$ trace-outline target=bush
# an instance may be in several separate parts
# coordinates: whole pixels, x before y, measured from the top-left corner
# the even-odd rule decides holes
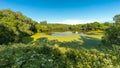
[[[120,45],[120,15],[116,15],[114,18],[115,22],[114,24],[105,30],[105,34],[102,39],[102,42],[106,44],[107,43],[108,44],[112,44],[110,45],[115,44]]]
[[[27,45],[23,44],[12,44],[7,46],[3,45],[0,46],[0,68],[32,68],[39,68],[37,67],[44,68],[113,68],[120,67],[120,54],[119,56],[120,51],[120,47],[115,45],[110,49],[104,48],[106,47],[101,47],[101,51],[100,51],[96,49],[91,49],[89,50],[81,47],[80,49],[65,48],[61,47],[57,47],[45,45],[45,46],[28,44]]]

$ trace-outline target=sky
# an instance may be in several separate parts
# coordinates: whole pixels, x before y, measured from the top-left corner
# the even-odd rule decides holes
[[[120,14],[120,0],[0,0],[0,9],[10,9],[15,11],[19,11],[21,12],[28,17],[29,17],[38,22],[46,20],[47,22],[52,23],[56,23],[73,24],[80,24],[92,22],[96,21],[101,22],[112,21],[114,16],[117,14]]]

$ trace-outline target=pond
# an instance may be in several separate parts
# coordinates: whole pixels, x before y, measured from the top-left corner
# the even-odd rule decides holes
[[[80,33],[76,32],[74,33],[70,31],[66,31],[68,32],[55,32],[51,33],[51,36],[65,36],[74,35],[78,35]]]

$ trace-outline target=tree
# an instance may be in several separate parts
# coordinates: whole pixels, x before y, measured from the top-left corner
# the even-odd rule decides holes
[[[7,43],[15,41],[15,35],[11,29],[5,25],[4,24],[0,24],[0,44],[7,44]]]
[[[5,30],[7,31],[1,30],[1,33],[4,33],[6,35],[2,37],[6,37],[8,31],[9,32],[12,34],[12,33],[16,36],[12,38],[16,39],[13,41],[18,42],[22,41],[21,40],[21,38],[23,38],[25,36],[29,36],[33,34],[35,31],[36,33],[35,26],[36,22],[22,14],[21,12],[15,12],[9,9],[3,9],[5,10],[0,10],[0,21],[2,25],[3,23],[4,25]],[[7,30],[6,28],[10,29],[11,30]],[[3,25],[1,27],[2,30],[3,27]],[[3,38],[6,39],[7,41],[7,38]],[[1,41],[1,37],[0,39]]]
[[[114,44],[118,44],[119,46],[120,42],[120,15],[117,15],[112,19],[116,22],[114,24],[105,30],[105,35],[103,37],[102,42],[105,43]]]
[[[38,33],[39,32],[48,32],[49,30],[48,26],[46,25],[40,24],[36,24],[35,27]]]
[[[115,15],[113,19],[114,20],[116,24],[120,24],[120,14],[116,15]]]
[[[109,26],[112,25],[108,22],[107,22],[102,23],[106,26]]]
[[[47,21],[41,21],[40,24],[45,25],[47,25]]]

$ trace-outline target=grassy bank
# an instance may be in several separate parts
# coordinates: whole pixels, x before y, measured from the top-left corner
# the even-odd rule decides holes
[[[33,37],[34,41],[35,41],[40,38],[46,37],[47,38],[50,40],[57,40],[61,42],[68,41],[74,41],[72,40],[81,41],[83,40],[80,40],[80,37],[83,36],[92,37],[97,39],[101,39],[101,38],[103,35],[103,31],[92,31],[88,32],[85,34],[74,35],[62,36],[53,36],[43,33],[37,33],[31,36],[32,39]],[[92,33],[92,34],[91,35],[91,33]]]
[[[46,39],[53,41],[51,40],[55,40],[59,42],[68,43],[69,45],[69,43],[73,45],[78,45],[79,44],[85,47],[90,48],[88,47],[92,48],[90,47],[95,47],[99,45],[101,41],[100,41],[103,34],[102,32],[102,34],[97,31],[98,33],[97,32],[97,36],[96,34],[92,35],[84,34],[73,35],[63,36],[54,36],[48,35],[44,33],[37,33],[30,37],[34,39],[34,41],[35,41],[40,38],[48,38]],[[96,31],[92,31],[92,33],[95,33]],[[72,42],[74,43],[71,43]]]
[[[37,33],[32,36],[30,37],[34,38],[34,41],[40,38],[46,37],[47,38],[50,40],[57,40],[61,42],[68,41],[78,40],[80,37],[80,35],[75,35],[63,36],[51,36],[44,33]]]

